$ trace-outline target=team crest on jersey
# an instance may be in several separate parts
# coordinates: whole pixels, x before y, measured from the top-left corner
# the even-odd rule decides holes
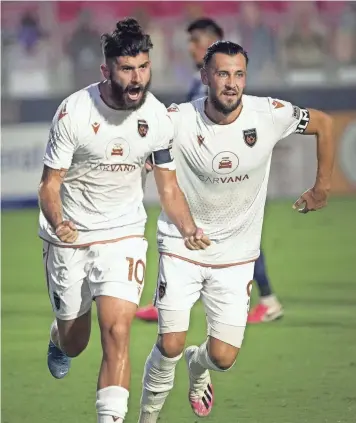
[[[257,140],[257,135],[256,128],[251,128],[253,129],[243,130],[243,137],[245,142],[249,147],[253,147],[256,144]]]
[[[138,122],[138,132],[141,137],[145,137],[147,135],[149,127],[146,121],[147,120],[139,119]]]

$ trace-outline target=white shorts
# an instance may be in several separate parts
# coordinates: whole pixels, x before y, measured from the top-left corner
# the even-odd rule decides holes
[[[217,338],[236,346],[241,345],[242,339],[226,339],[226,333],[231,329],[231,334],[243,339],[244,329],[246,325],[250,303],[250,299],[254,269],[254,262],[222,268],[215,268],[207,267],[163,254],[160,258],[158,279],[155,300],[155,304],[160,313],[159,332],[163,333],[187,331],[189,327],[189,312],[197,300],[201,298],[205,307],[209,335],[217,334]],[[232,328],[242,328],[237,330]]]
[[[92,300],[101,295],[111,296],[138,304],[142,293],[144,282],[146,263],[147,242],[144,238],[133,237],[110,243],[96,244],[88,247],[70,248],[56,246],[43,241],[43,257],[48,290],[54,313],[60,320],[72,320],[90,311]]]

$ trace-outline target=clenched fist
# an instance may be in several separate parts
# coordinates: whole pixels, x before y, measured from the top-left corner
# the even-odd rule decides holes
[[[78,232],[73,222],[69,221],[64,221],[57,225],[55,232],[58,237],[62,242],[71,244],[75,242],[78,237]]]
[[[197,228],[194,234],[188,237],[184,237],[185,247],[191,250],[198,250],[203,249],[205,250],[211,243],[210,239],[206,236],[201,228]]]
[[[298,210],[301,213],[305,214],[311,211],[315,211],[327,206],[328,190],[312,188],[302,194],[300,198],[294,203],[293,208]]]

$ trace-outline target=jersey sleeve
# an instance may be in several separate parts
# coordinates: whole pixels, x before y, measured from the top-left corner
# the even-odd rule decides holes
[[[278,140],[282,139],[293,133],[303,134],[307,127],[310,119],[309,113],[308,109],[299,107],[288,102],[282,100],[278,100],[269,98],[271,112],[272,114],[273,122]]]
[[[174,133],[174,138],[176,138],[181,119],[181,113],[178,105],[174,103],[172,103],[167,109],[167,111],[168,115],[172,122]]]
[[[77,143],[77,139],[75,127],[74,128],[71,112],[66,101],[64,101],[58,109],[52,121],[47,145],[43,161],[46,166],[55,169],[68,169],[72,163],[72,159]]]
[[[165,108],[164,107],[164,112],[159,116],[158,127],[158,137],[152,153],[151,159],[154,165],[163,168],[171,170],[175,170],[175,164],[172,151],[173,142],[174,134],[174,129],[172,121],[169,116]]]

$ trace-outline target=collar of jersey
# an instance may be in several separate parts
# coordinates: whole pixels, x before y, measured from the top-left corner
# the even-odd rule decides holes
[[[240,114],[239,117],[229,124],[223,124],[225,125],[218,124],[214,122],[206,115],[205,110],[205,102],[207,98],[208,97],[203,97],[205,98],[202,98],[198,107],[201,115],[208,125],[214,128],[224,128],[229,127],[235,124],[240,121],[245,109],[245,107],[244,103]],[[244,94],[242,97],[242,103],[244,100]]]

